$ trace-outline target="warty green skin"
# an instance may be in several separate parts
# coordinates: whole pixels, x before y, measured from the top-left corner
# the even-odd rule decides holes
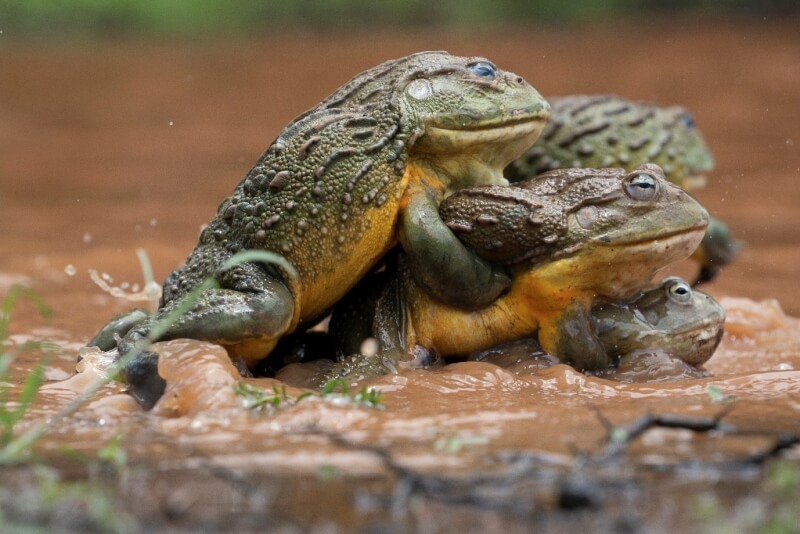
[[[218,209],[183,266],[166,278],[158,315],[137,322],[115,319],[88,344],[106,350],[114,349],[111,337],[123,336],[117,348],[122,355],[146,337],[151,325],[172,310],[187,294],[209,277],[217,279],[220,288],[207,290],[192,309],[181,317],[159,340],[186,337],[224,344],[241,369],[268,354],[279,338],[320,317],[399,240],[426,289],[453,304],[488,303],[508,286],[506,272],[469,252],[437,217],[438,201],[456,189],[482,183],[506,183],[501,170],[536,140],[548,115],[548,103],[520,77],[492,66],[486,59],[457,57],[443,52],[426,52],[387,62],[360,74],[288,125]],[[145,353],[124,371],[141,403],[151,404],[163,388],[152,353]],[[251,261],[223,271],[222,264],[243,250],[265,250],[279,253],[298,270],[296,278],[276,267]],[[447,254],[432,259],[426,252],[433,247]],[[460,258],[458,262],[446,261],[448,255]]]
[[[554,169],[574,167],[619,167],[631,170],[640,164],[650,162],[661,166],[670,181],[688,190],[705,185],[705,174],[714,168],[714,160],[692,116],[681,106],[660,107],[650,103],[630,101],[619,97],[606,95],[575,95],[550,98],[551,117],[537,143],[505,169],[505,175],[512,181],[520,181]],[[706,237],[694,257],[702,266],[697,282],[706,282],[714,278],[721,267],[734,260],[741,245],[730,236],[726,225],[712,217]]]
[[[343,355],[357,353],[364,337],[374,337],[378,343],[377,364],[370,367],[360,357],[355,364],[346,360],[333,370],[333,376],[375,368],[389,369],[454,356],[462,356],[500,343],[548,331],[551,340],[545,348],[551,354],[582,369],[603,369],[617,360],[610,356],[593,330],[590,308],[598,295],[614,302],[634,300],[659,268],[686,257],[700,239],[708,218],[704,209],[679,188],[667,182],[658,166],[645,164],[630,174],[621,169],[568,169],[555,171],[510,187],[482,186],[463,190],[446,199],[439,208],[443,220],[478,254],[509,266],[513,278],[510,292],[482,310],[457,311],[426,296],[409,276],[401,255],[396,272],[391,268],[360,284],[335,310],[329,329]],[[496,336],[476,339],[467,324],[498,332]],[[640,191],[632,184],[639,184],[641,175],[648,175],[657,188]],[[446,347],[435,339],[444,334]],[[514,323],[513,328],[503,329],[504,322]]]

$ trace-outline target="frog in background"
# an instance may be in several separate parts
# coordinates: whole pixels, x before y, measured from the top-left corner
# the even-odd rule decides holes
[[[660,107],[649,103],[629,101],[619,97],[604,95],[578,95],[550,98],[551,117],[537,143],[505,169],[505,175],[511,181],[519,181],[554,169],[574,167],[619,167],[630,170],[643,163],[651,162],[661,166],[668,180],[688,190],[704,187],[706,183],[706,173],[714,168],[714,160],[691,114],[680,106]],[[700,270],[694,284],[709,282],[717,276],[721,267],[735,260],[741,243],[731,237],[726,224],[712,217],[702,243],[692,256],[700,264]]]

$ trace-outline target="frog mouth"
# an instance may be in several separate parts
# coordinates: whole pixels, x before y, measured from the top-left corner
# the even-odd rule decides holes
[[[593,241],[602,246],[615,247],[634,247],[643,245],[647,247],[652,246],[660,246],[668,249],[675,245],[688,241],[689,236],[695,238],[697,242],[695,246],[699,244],[705,234],[707,223],[686,229],[683,229],[661,235],[634,240],[615,242],[607,235],[600,236]]]
[[[713,319],[707,319],[702,325],[691,327],[671,333],[671,335],[678,336],[684,336],[691,337],[699,342],[710,342],[712,339],[721,337],[722,333],[721,325],[724,324],[724,317],[720,317]]]
[[[547,121],[549,114],[545,113],[534,114],[528,113],[517,113],[518,117],[512,116],[506,119],[499,121],[487,121],[483,123],[458,125],[431,124],[425,129],[432,133],[437,132],[450,132],[458,135],[465,134],[472,132],[526,132],[531,130],[544,128],[544,125]]]

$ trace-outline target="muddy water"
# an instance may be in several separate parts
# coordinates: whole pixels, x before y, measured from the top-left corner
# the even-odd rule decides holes
[[[0,294],[18,282],[33,287],[53,307],[53,319],[44,322],[26,302],[15,308],[9,345],[16,349],[30,339],[49,339],[61,348],[48,356],[45,388],[19,430],[32,427],[57,411],[87,387],[91,372],[73,376],[76,351],[110,316],[134,304],[102,291],[89,275],[134,293],[143,282],[135,249],[146,249],[159,281],[184,259],[205,222],[283,125],[357,72],[383,60],[423,49],[442,48],[458,54],[481,54],[524,76],[545,95],[602,91],[691,109],[718,161],[707,188],[695,195],[746,244],[739,259],[707,291],[720,298],[728,313],[727,333],[704,378],[664,374],[630,383],[583,375],[562,364],[544,368],[523,364],[505,368],[485,362],[457,363],[439,370],[384,377],[366,384],[382,391],[382,410],[312,398],[255,414],[243,408],[232,387],[239,380],[220,348],[180,340],[161,347],[170,390],[153,412],[144,415],[116,384],[103,387],[81,410],[53,428],[36,447],[53,455],[65,447],[90,453],[120,433],[131,460],[182,481],[197,514],[214,499],[207,473],[249,476],[268,474],[312,481],[265,495],[261,511],[284,505],[289,522],[305,515],[357,526],[385,505],[364,505],[356,488],[399,478],[449,511],[453,501],[474,504],[458,517],[468,525],[522,526],[505,516],[485,515],[511,503],[515,513],[557,509],[553,480],[604,454],[607,432],[603,419],[625,426],[649,411],[708,417],[729,409],[723,420],[740,431],[697,434],[686,430],[652,429],[634,443],[615,473],[647,474],[693,461],[733,462],[769,448],[776,435],[800,431],[800,323],[791,316],[799,315],[800,179],[800,49],[792,26],[763,21],[746,25],[684,23],[666,27],[631,26],[468,35],[378,35],[267,38],[253,42],[38,46],[7,44],[0,57]],[[613,510],[622,515],[642,514],[668,524],[690,517],[686,486],[712,491],[717,475],[692,481],[657,478],[649,495],[666,495],[682,513],[644,506],[645,494],[619,497]],[[216,501],[217,519],[234,509],[253,514],[258,505],[230,492],[230,507]],[[42,353],[23,351],[12,367],[12,383],[26,375]],[[417,503],[411,522],[429,520],[442,509]],[[171,486],[159,478],[147,498],[162,501]],[[309,492],[332,500],[308,510]],[[261,378],[252,383],[267,390],[285,383]],[[318,481],[333,473],[339,482],[321,489]],[[287,395],[294,399],[302,390],[289,384]],[[381,490],[396,497],[397,486],[390,483]],[[747,495],[751,485],[742,485],[738,496]],[[797,448],[785,454],[798,460]]]

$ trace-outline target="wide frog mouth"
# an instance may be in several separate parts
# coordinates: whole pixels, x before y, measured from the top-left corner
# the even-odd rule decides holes
[[[599,246],[604,247],[642,248],[643,249],[654,248],[669,248],[685,242],[694,250],[700,243],[705,235],[706,229],[709,221],[705,221],[694,226],[660,234],[633,239],[616,241],[609,239],[607,234],[601,235],[592,239],[592,243]]]
[[[457,149],[476,145],[500,143],[511,140],[530,138],[529,144],[533,144],[543,130],[549,115],[549,109],[540,107],[537,111],[520,110],[505,118],[480,121],[452,120],[430,120],[425,127],[425,137],[430,138],[426,144]]]

